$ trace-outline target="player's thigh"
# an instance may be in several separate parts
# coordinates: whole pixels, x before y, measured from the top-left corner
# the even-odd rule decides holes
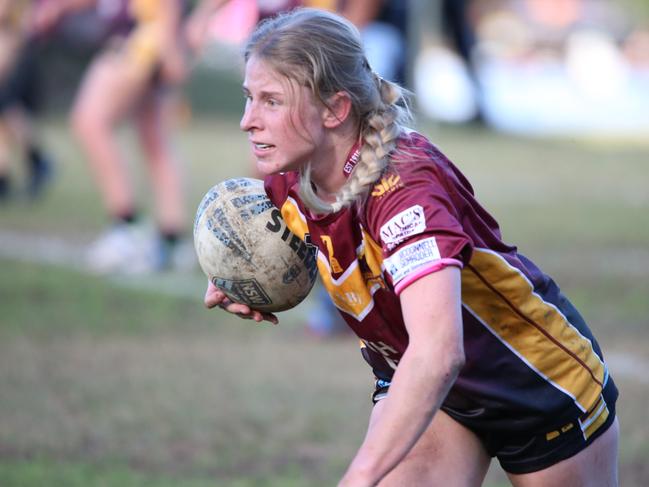
[[[586,448],[577,454],[545,469],[533,473],[516,475],[508,474],[512,484],[516,487],[543,487],[553,485],[571,487],[617,487],[618,483],[617,471],[618,457],[619,423],[616,417],[612,425],[598,438]]]
[[[477,487],[481,485],[489,466],[490,459],[481,443],[476,435],[441,411],[438,411],[430,425],[416,444],[400,464],[392,471],[386,477],[378,486],[383,487],[419,487],[441,485],[445,485],[457,487]],[[382,406],[380,402],[374,408]],[[380,410],[376,412],[380,415]]]
[[[176,100],[177,94],[173,88],[159,84],[152,83],[150,88],[142,98],[135,115],[135,119],[139,137],[144,150],[148,152],[153,152],[163,150],[168,143],[168,135],[171,130],[172,119],[175,114],[173,110],[173,104]]]
[[[81,122],[89,121],[87,119],[110,123],[118,121],[134,109],[142,94],[146,92],[150,83],[150,74],[134,68],[129,57],[120,51],[110,50],[99,55],[97,59],[92,62],[81,83],[73,108],[73,117],[81,118]]]

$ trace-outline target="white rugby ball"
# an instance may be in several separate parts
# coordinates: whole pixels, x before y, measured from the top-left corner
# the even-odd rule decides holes
[[[212,187],[203,198],[196,213],[193,232],[195,249],[200,266],[213,284],[224,292],[233,301],[246,304],[254,309],[267,312],[276,312],[291,309],[305,299],[314,284],[317,274],[317,247],[301,239],[290,231],[281,216],[280,212],[267,197],[261,180],[246,178],[227,179]]]

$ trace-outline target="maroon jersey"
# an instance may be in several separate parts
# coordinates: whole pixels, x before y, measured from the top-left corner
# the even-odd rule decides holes
[[[589,329],[552,280],[513,247],[503,243],[497,223],[476,200],[469,182],[451,162],[422,135],[412,132],[399,139],[392,165],[370,191],[361,213],[354,208],[323,216],[313,215],[298,198],[298,174],[290,172],[266,178],[266,191],[292,231],[304,238],[309,234],[311,242],[319,247],[318,268],[325,287],[348,324],[361,340],[363,354],[378,379],[389,382],[408,344],[408,335],[402,316],[399,293],[417,279],[451,264],[462,268],[462,306],[466,364],[444,402],[443,409],[464,424],[494,431],[505,429],[538,428],[564,424],[570,418],[582,416],[585,437],[606,419],[608,412],[601,396],[605,387],[613,401],[617,394],[598,345]],[[358,153],[353,149],[344,171],[351,172]]]

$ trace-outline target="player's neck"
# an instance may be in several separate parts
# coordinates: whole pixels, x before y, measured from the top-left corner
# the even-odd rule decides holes
[[[312,161],[311,170],[312,170],[311,179],[315,185],[318,196],[326,201],[331,202],[335,201],[336,195],[340,189],[346,182],[348,177],[343,170],[349,156],[350,152],[358,140],[358,135],[356,130],[350,130],[348,126],[346,130],[336,130],[332,131],[326,141],[318,151],[319,157]]]

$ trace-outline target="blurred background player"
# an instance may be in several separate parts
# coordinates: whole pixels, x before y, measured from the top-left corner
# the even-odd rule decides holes
[[[89,162],[111,222],[108,229],[91,245],[86,256],[89,267],[95,271],[137,273],[163,270],[187,261],[187,251],[181,244],[186,225],[180,162],[170,142],[170,127],[175,112],[171,109],[179,86],[186,80],[188,69],[181,27],[184,5],[181,0],[50,0],[40,7],[35,22],[40,30],[47,30],[67,14],[87,8],[96,8],[100,15],[112,16],[122,21],[112,22],[114,34],[94,59],[84,75],[71,112],[72,129]],[[152,185],[157,229],[154,236],[142,223],[134,186],[115,133],[118,126],[127,121],[134,123]]]
[[[0,200],[6,200],[10,195],[11,162],[17,154],[25,160],[27,177],[26,190],[27,196],[33,199],[40,196],[51,176],[52,168],[49,158],[45,156],[40,145],[33,120],[38,106],[38,91],[39,87],[37,54],[40,48],[40,40],[31,34],[29,23],[34,0],[0,0]]]
[[[382,78],[402,84],[408,83],[406,73],[409,60],[408,23],[408,7],[409,0],[347,0],[339,3],[334,10],[352,22],[360,31],[366,56],[370,64]]]

